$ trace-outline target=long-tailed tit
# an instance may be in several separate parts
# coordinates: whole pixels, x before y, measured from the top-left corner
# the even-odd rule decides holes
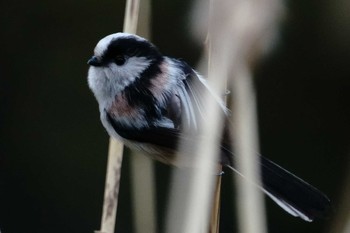
[[[184,61],[164,56],[159,51],[154,45],[145,39],[135,35],[123,33],[115,33],[107,36],[99,41],[94,51],[94,56],[87,62],[90,66],[88,74],[88,83],[98,102],[102,124],[106,129],[110,136],[122,140],[127,146],[141,150],[159,161],[171,164],[176,160],[175,154],[180,139],[185,137],[184,130],[195,135],[198,131],[197,126],[198,121],[202,116],[202,111],[205,106],[203,102],[203,93],[208,92],[208,87],[204,80],[188,65]],[[324,216],[330,204],[329,199],[317,189],[264,157],[260,156],[259,163],[261,167],[262,189],[269,197],[290,214],[308,221]],[[228,128],[227,126],[222,139],[220,163],[234,169],[234,156],[230,149],[230,144]],[[226,115],[225,108],[219,103],[222,110]],[[196,140],[191,137],[187,140]]]

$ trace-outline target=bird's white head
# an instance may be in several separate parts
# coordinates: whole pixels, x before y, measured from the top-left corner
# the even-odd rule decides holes
[[[94,56],[87,62],[90,66],[88,73],[88,83],[90,88],[93,92],[101,107],[105,107],[111,104],[115,96],[132,83],[139,79],[141,75],[152,63],[157,62],[163,58],[156,47],[145,39],[136,35],[125,33],[115,33],[105,37],[98,42],[94,50]]]

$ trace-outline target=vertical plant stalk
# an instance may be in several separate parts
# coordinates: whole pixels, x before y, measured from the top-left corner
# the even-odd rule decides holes
[[[131,183],[131,191],[132,195],[134,227],[136,233],[156,233],[157,231],[156,205],[155,194],[154,163],[152,159],[138,151],[131,151],[130,161]],[[137,34],[151,41],[150,35],[151,15],[151,0],[144,0],[140,2],[139,18],[138,21]]]
[[[108,156],[108,160],[106,178],[105,185],[103,210],[101,222],[101,231],[94,231],[97,233],[114,233],[115,226],[116,214],[118,203],[118,198],[120,182],[122,161],[123,155],[123,145],[120,141],[110,138]],[[139,5],[139,0],[127,0],[124,21],[124,26],[123,31],[130,33],[136,33],[138,19]]]
[[[140,0],[127,0],[126,5],[125,15],[124,20],[123,31],[126,33],[136,34],[137,32],[138,21],[139,15],[140,4]]]
[[[182,153],[178,154],[181,165],[189,161],[187,156],[191,156],[191,165],[194,166],[190,170],[182,168],[174,168],[173,181],[170,193],[171,195],[169,207],[167,226],[166,232],[171,233],[203,233],[208,231],[212,202],[216,171],[216,164],[218,152],[219,136],[219,132],[222,127],[222,123],[220,114],[220,110],[216,108],[217,106],[212,97],[207,96],[205,100],[207,104],[205,112],[207,124],[200,124],[204,137],[195,145],[190,145],[197,149],[196,153],[190,155],[185,153],[187,149],[183,148]]]
[[[223,124],[223,116],[215,99],[210,95],[205,95],[203,101],[206,105],[203,113],[206,117],[205,122],[201,121],[198,127],[203,137],[194,145],[190,145],[191,149],[196,149],[195,153],[187,154],[186,151],[194,151],[188,149],[185,142],[180,142],[179,164],[187,164],[190,159],[190,170],[182,168],[178,168],[174,169],[170,200],[167,219],[167,233],[204,233],[210,231],[217,232],[218,222],[219,195],[214,198],[215,182],[217,178],[217,160],[219,152],[219,147]],[[210,73],[207,80],[213,91],[218,95],[224,93],[227,74],[227,67],[223,66],[222,57],[216,50],[216,46],[210,49]],[[216,193],[220,193],[220,188],[216,188]],[[213,206],[213,199],[215,199],[214,204]],[[206,13],[205,17],[209,16]],[[210,38],[210,44],[212,43]]]
[[[110,137],[108,156],[107,170],[105,187],[104,196],[103,209],[101,223],[101,227],[100,231],[94,231],[97,233],[114,233],[116,214],[117,207],[118,203],[118,198],[120,181],[123,150],[123,144],[120,142]]]
[[[232,111],[234,112],[233,119],[234,117],[234,146],[237,157],[236,162],[238,168],[244,175],[246,179],[236,175],[235,178],[237,190],[237,204],[239,228],[241,233],[253,233],[257,232],[262,233],[267,233],[263,194],[254,184],[260,184],[260,169],[257,164],[256,151],[258,151],[258,142],[257,121],[255,91],[254,92],[252,77],[248,70],[243,67],[237,72],[232,85],[233,95],[232,97],[234,102]]]
[[[221,191],[222,175],[221,177],[222,169],[222,165],[219,164],[217,167],[217,171],[218,175],[216,181],[215,189],[214,193],[213,204],[211,214],[210,224],[209,229],[209,233],[219,233],[220,225],[220,213],[221,195]],[[208,75],[213,77],[213,71],[212,62],[211,62],[213,58],[212,55],[212,46],[211,35],[212,31],[211,24],[208,25],[208,30],[206,40],[207,47],[208,67]],[[213,5],[215,0],[209,0],[209,9],[208,16],[210,22],[212,20],[213,10]],[[227,85],[226,82],[228,80],[223,80],[225,83],[225,90]],[[226,96],[224,96],[224,101],[226,105]]]
[[[133,221],[135,233],[156,233],[157,231],[156,205],[155,194],[154,163],[151,158],[137,151],[131,151],[130,162],[132,192],[133,214]],[[140,7],[137,34],[151,41],[150,35],[151,13],[151,0],[144,0],[140,2]]]
[[[238,193],[237,198],[239,230],[242,233],[261,233],[266,232],[265,216],[264,209],[263,194],[256,189],[248,180],[258,184],[260,183],[259,168],[256,162],[256,158],[258,147],[256,113],[256,103],[251,72],[252,65],[264,52],[268,51],[270,45],[274,38],[279,17],[281,16],[281,8],[279,0],[225,0],[221,1],[212,1],[213,14],[209,21],[209,25],[213,31],[211,39],[214,47],[212,51],[216,54],[212,60],[213,63],[217,63],[218,72],[224,75],[226,70],[228,77],[232,78],[230,82],[231,95],[233,104],[232,114],[235,128],[232,129],[233,133],[235,154],[237,168],[247,178],[246,180],[237,178],[237,189]],[[199,35],[203,35],[203,19],[208,10],[200,6],[204,5],[203,1],[197,1],[196,9],[200,9],[194,17],[197,18],[198,23],[194,29]],[[221,77],[216,74],[216,78]]]
[[[261,184],[260,169],[258,158],[259,145],[258,140],[257,106],[252,74],[253,65],[269,48],[273,41],[281,14],[282,10],[279,0],[250,0],[246,1],[234,0],[234,12],[232,12],[231,39],[233,43],[232,48],[233,52],[229,58],[233,62],[231,86],[232,94],[232,115],[234,128],[232,128],[234,141],[233,146],[235,154],[237,168],[246,179],[236,176],[237,198],[236,202],[237,206],[239,233],[263,233],[267,232],[265,208],[263,193],[253,184]]]
[[[155,193],[153,162],[150,158],[138,152],[132,152],[130,159],[131,170],[132,186],[132,192],[133,214],[133,221],[135,233],[156,233],[157,225],[155,208],[156,209]]]
[[[216,183],[213,201],[213,205],[211,215],[209,230],[209,233],[219,233],[220,225],[219,226],[220,218],[220,214],[221,194],[221,186],[222,176],[220,175],[218,175],[218,177],[216,181]],[[220,173],[222,172],[222,167],[220,164],[217,171]]]

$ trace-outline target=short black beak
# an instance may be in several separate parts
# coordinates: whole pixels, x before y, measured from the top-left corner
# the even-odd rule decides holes
[[[95,67],[101,66],[101,62],[96,56],[92,56],[88,61],[87,64],[93,66],[97,66]]]

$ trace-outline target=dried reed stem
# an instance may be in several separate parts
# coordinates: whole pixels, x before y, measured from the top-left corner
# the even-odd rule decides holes
[[[130,158],[132,185],[133,218],[135,233],[156,233],[157,225],[156,216],[156,203],[155,199],[154,170],[153,161],[148,157],[138,152],[132,152],[132,156]]]
[[[114,233],[116,214],[117,207],[118,203],[118,198],[120,181],[122,160],[123,150],[123,144],[119,141],[114,140],[116,139],[110,138],[110,142],[109,147],[107,168],[106,181],[104,195],[103,211],[102,215],[100,231],[94,231],[97,233]]]
[[[232,97],[234,102],[232,110],[234,113],[234,143],[235,153],[237,156],[236,163],[238,168],[247,180],[241,178],[240,176],[235,176],[237,191],[237,207],[240,232],[245,233],[263,233],[267,232],[263,196],[262,192],[258,189],[255,184],[260,184],[260,168],[257,162],[257,151],[251,148],[258,148],[257,135],[256,102],[252,79],[251,75],[248,70],[241,68],[242,70],[237,72],[232,85],[234,93]]]
[[[156,233],[157,227],[155,191],[154,166],[153,160],[141,153],[136,151],[131,151],[130,162],[132,192],[133,214],[134,229],[136,233]],[[150,31],[151,17],[151,0],[144,0],[140,2],[139,18],[138,21],[137,34],[151,41]]]
[[[125,15],[124,20],[123,31],[126,33],[136,34],[138,25],[138,21],[140,5],[140,0],[127,0],[126,5]]]
[[[221,175],[217,177],[216,183],[215,190],[214,194],[212,211],[211,213],[211,217],[209,229],[209,233],[219,233],[220,225],[219,226],[220,218],[220,206],[221,200],[220,202],[221,196],[221,183],[222,179]],[[218,173],[222,172],[222,168],[220,165],[218,168]]]
[[[221,112],[216,102],[212,96],[208,95],[203,97],[206,104],[203,115],[206,116],[205,122],[200,122],[199,127],[202,136],[204,137],[195,145],[190,145],[186,147],[186,142],[182,142],[180,147],[181,151],[179,155],[180,164],[187,164],[190,159],[192,168],[190,171],[179,168],[174,170],[169,209],[166,233],[201,233],[208,232],[211,216],[211,210],[215,209],[213,214],[214,218],[212,228],[216,233],[218,225],[217,211],[218,205],[213,208],[213,196],[217,171],[216,166],[223,123]],[[216,51],[217,46],[214,46],[210,55],[210,73],[207,79],[214,92],[218,95],[224,94],[227,67],[221,65],[226,63],[222,61],[222,55]],[[192,151],[189,147],[196,149],[194,154],[186,154],[186,151]],[[221,191],[218,187],[217,192]],[[219,200],[214,202],[218,204]]]
[[[279,0],[269,0],[249,1],[235,0],[233,8],[230,32],[231,34],[232,52],[229,58],[233,61],[231,86],[232,90],[232,112],[234,127],[232,128],[233,134],[237,169],[243,174],[246,179],[236,176],[237,192],[237,205],[239,229],[241,233],[262,233],[267,232],[265,210],[263,198],[263,193],[259,191],[255,185],[261,183],[260,173],[260,169],[257,156],[259,151],[256,105],[256,94],[253,86],[252,69],[252,63],[258,60],[261,56],[267,50],[275,34],[277,24],[281,11]]]
[[[154,165],[152,160],[148,157],[141,153],[136,151],[132,151],[132,156],[130,157],[132,185],[134,225],[135,233],[156,233],[156,215],[155,211],[156,207],[155,197],[154,190],[155,192],[154,175]],[[150,40],[151,5],[150,0],[144,0],[140,2],[140,8],[137,33],[139,35]]]
[[[214,180],[216,172],[215,166],[218,145],[220,136],[216,131],[221,128],[220,112],[211,98],[207,96],[205,103],[207,103],[207,108],[205,112],[208,122],[212,122],[212,124],[199,124],[205,136],[195,147],[197,150],[191,159],[194,166],[190,171],[179,168],[175,169],[173,176],[173,185],[171,191],[170,207],[168,215],[168,219],[166,232],[173,233],[203,233],[208,231],[211,205],[213,196],[214,184]],[[187,156],[192,156],[184,152],[188,150],[184,147],[183,153],[178,155],[180,160],[188,162]]]
[[[219,221],[220,223],[220,215],[221,193],[221,186],[222,176],[218,175],[216,180],[216,184],[214,194],[213,202],[212,206],[210,224],[209,229],[209,233],[219,233],[220,226]],[[212,72],[214,67],[212,67],[213,63],[212,62],[213,57],[212,54],[212,48],[213,50],[211,38],[212,29],[209,23],[208,28],[208,30],[206,38],[208,63],[208,74],[213,77],[214,74]],[[213,16],[213,5],[215,0],[209,0],[209,10],[208,14],[209,21],[211,21]],[[217,168],[217,172],[218,174],[222,173],[222,165],[218,165]],[[227,99],[225,94],[223,98],[226,105]],[[226,81],[228,80],[223,80],[225,84],[225,90],[227,85]]]
[[[101,224],[101,231],[94,231],[97,233],[114,233],[115,225],[116,213],[118,202],[119,187],[121,174],[121,169],[123,153],[123,145],[121,142],[111,138],[109,146],[106,180],[104,195],[104,200],[102,217]],[[139,7],[139,0],[127,0],[124,21],[124,32],[132,33],[136,33],[138,17]]]
[[[259,169],[256,162],[256,158],[258,147],[257,139],[256,104],[251,72],[251,66],[254,61],[258,60],[262,53],[266,51],[274,38],[277,21],[281,14],[281,8],[278,0],[224,0],[224,1],[212,1],[213,14],[209,20],[209,26],[212,30],[213,53],[216,53],[211,60],[217,63],[218,73],[216,73],[216,78],[221,77],[217,75],[224,75],[230,72],[229,77],[232,77],[231,84],[233,108],[232,114],[234,118],[235,127],[233,130],[235,154],[237,158],[236,164],[238,168],[247,179],[243,180],[238,177],[237,182],[238,197],[237,201],[240,232],[248,233],[266,232],[264,205],[262,195],[248,180],[260,184]],[[202,10],[195,16],[199,22],[196,31],[203,35],[203,26],[201,22],[209,10],[202,8],[203,2],[198,1],[197,8]]]

